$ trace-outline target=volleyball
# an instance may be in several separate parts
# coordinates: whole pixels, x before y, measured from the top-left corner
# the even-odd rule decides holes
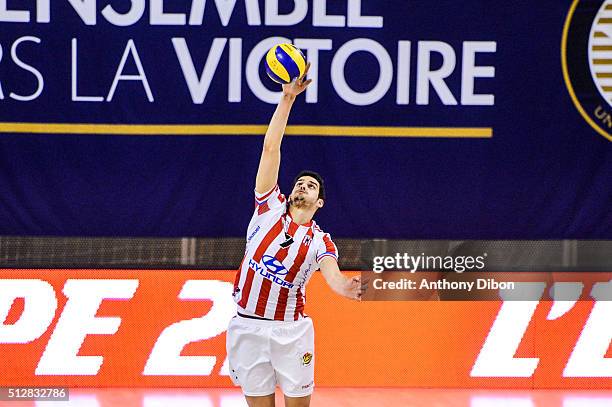
[[[265,62],[267,75],[275,82],[282,84],[286,84],[291,82],[295,79],[300,77],[304,74],[306,66],[306,60],[301,50],[290,43],[283,43],[273,46],[267,53]]]

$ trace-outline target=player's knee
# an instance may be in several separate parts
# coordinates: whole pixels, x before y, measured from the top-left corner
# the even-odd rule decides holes
[[[249,407],[275,407],[275,394],[271,394],[266,396],[245,396],[247,403]]]
[[[290,397],[286,395],[284,397],[286,407],[309,407],[310,403],[311,396],[310,395],[302,397]]]

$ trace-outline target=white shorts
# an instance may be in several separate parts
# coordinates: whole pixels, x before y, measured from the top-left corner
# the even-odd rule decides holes
[[[234,384],[241,386],[244,394],[248,396],[263,396],[273,394],[277,383],[280,387],[287,397],[302,397],[312,394],[314,386],[314,331],[312,321],[308,316],[297,321],[272,321],[252,319],[236,316],[231,321],[227,330],[226,341],[229,362],[230,376]]]

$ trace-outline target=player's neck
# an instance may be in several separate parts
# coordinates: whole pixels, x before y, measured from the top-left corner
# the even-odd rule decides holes
[[[299,225],[304,225],[308,223],[312,220],[315,211],[306,209],[298,208],[293,206],[289,206],[289,213],[293,221]]]

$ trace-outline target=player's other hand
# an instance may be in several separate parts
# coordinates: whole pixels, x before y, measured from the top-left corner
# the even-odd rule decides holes
[[[366,290],[368,281],[366,280],[362,281],[361,276],[355,276],[346,280],[345,286],[343,291],[345,296],[351,299],[357,300],[361,300],[362,297]]]
[[[290,83],[283,85],[283,94],[286,96],[295,97],[304,91],[312,81],[311,79],[306,80],[306,76],[308,72],[310,67],[310,63],[307,63],[304,73],[301,77],[296,79]]]

